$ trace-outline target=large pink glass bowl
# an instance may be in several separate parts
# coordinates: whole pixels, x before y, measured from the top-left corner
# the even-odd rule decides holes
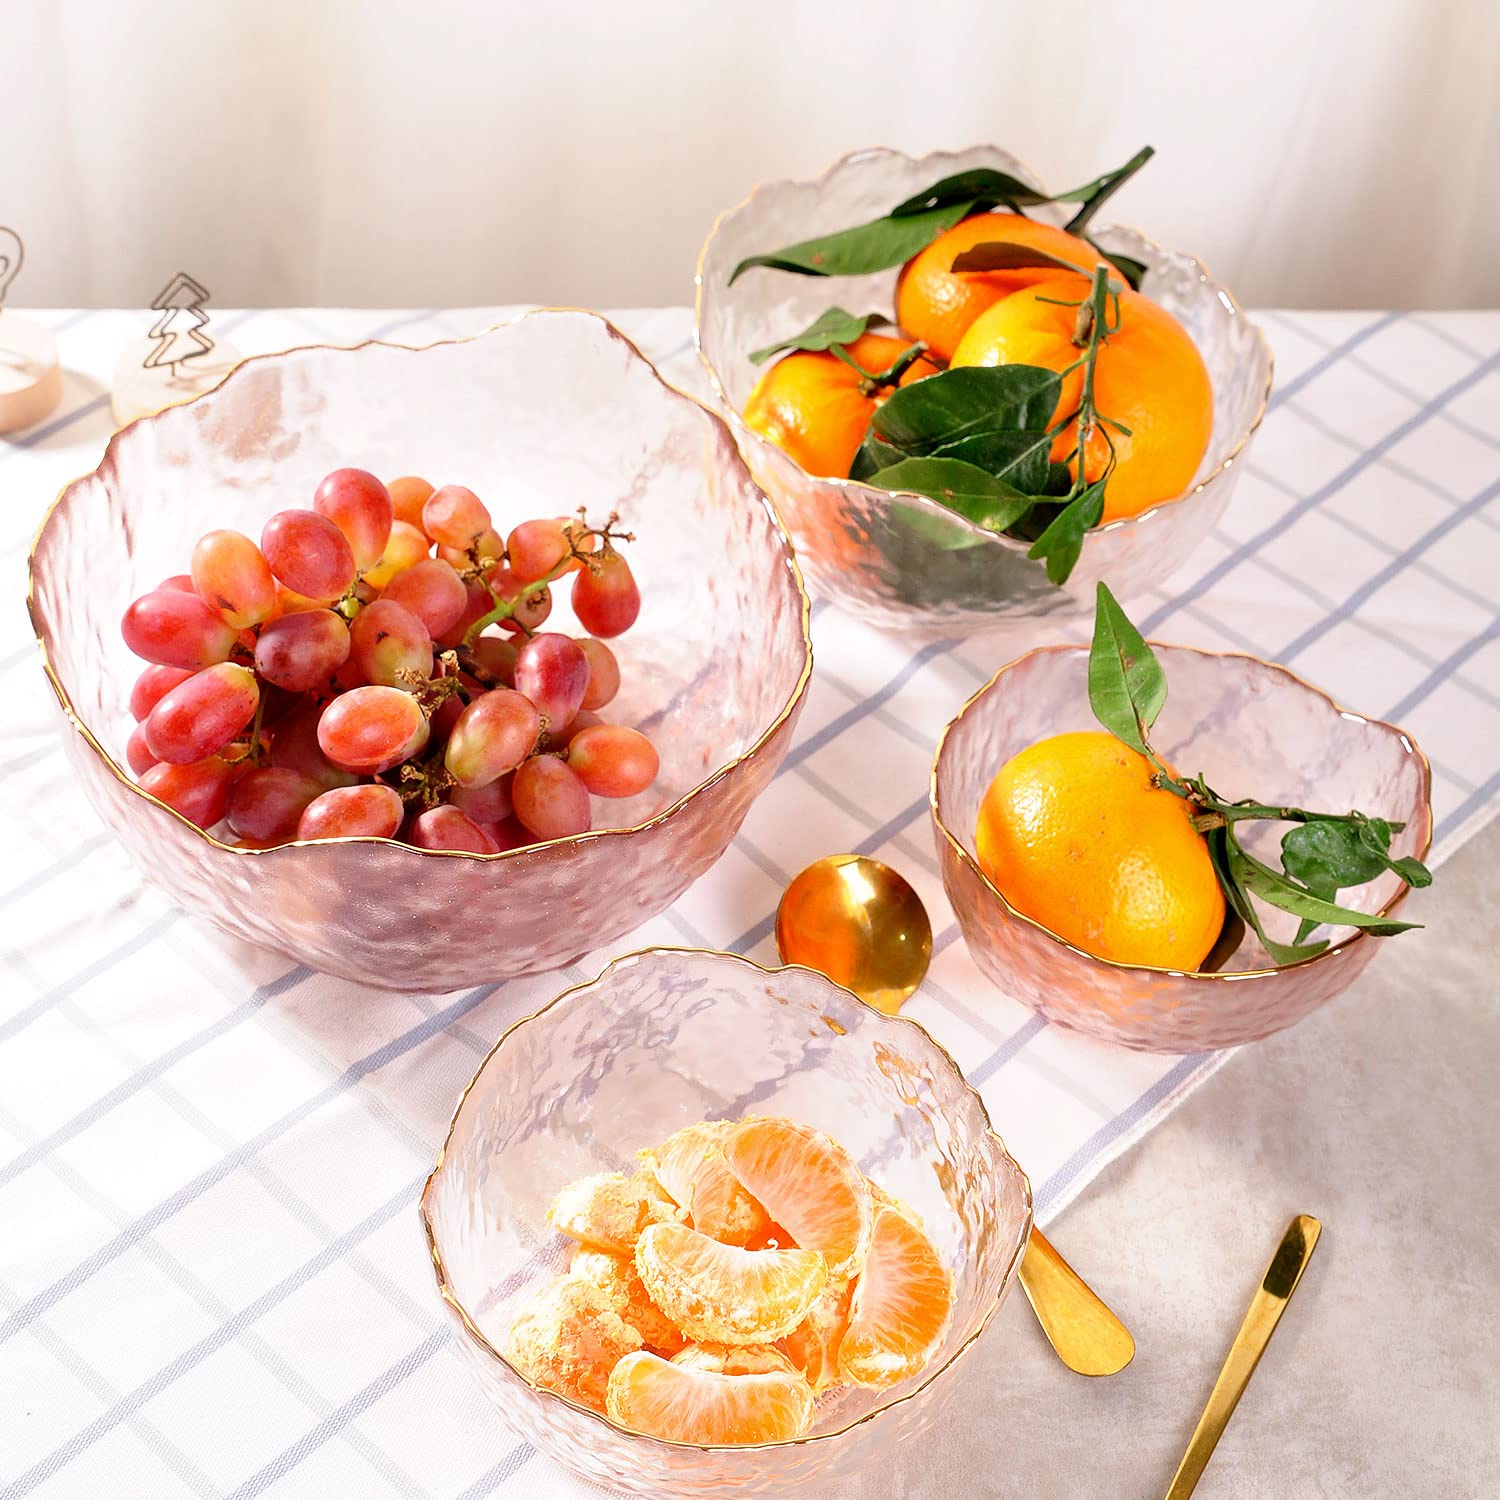
[[[879,217],[898,202],[950,174],[978,167],[996,168],[1035,184],[1037,177],[1011,155],[990,145],[914,158],[885,148],[860,151],[840,160],[816,179],[766,183],[716,221],[701,251],[696,284],[696,335],[699,354],[748,462],[786,522],[811,585],[849,612],[879,626],[933,638],[962,636],[1027,617],[1087,615],[1101,578],[1123,599],[1157,585],[1196,548],[1222,515],[1269,397],[1274,361],[1265,336],[1195,258],[1161,247],[1132,228],[1099,226],[1090,232],[1102,247],[1147,264],[1142,291],[1172,312],[1189,332],[1208,366],[1214,393],[1214,425],[1209,447],[1191,486],[1183,495],[1089,533],[1069,582],[1055,588],[1021,541],[984,531],[927,497],[807,473],[779,447],[750,428],[739,414],[762,371],[747,355],[801,330],[831,305],[891,316],[897,268],[863,277],[816,278],[755,267],[729,286],[730,272],[745,257]],[[1040,207],[1032,214],[1060,223],[1066,212]]]
[[[945,888],[972,956],[1002,992],[1058,1023],[1137,1050],[1190,1054],[1259,1040],[1295,1023],[1348,987],[1387,941],[1347,927],[1322,931],[1330,944],[1319,956],[1277,968],[1251,933],[1216,972],[1185,972],[1110,962],[1080,951],[1013,906],[978,867],[974,836],[981,800],[995,774],[1015,753],[1056,733],[1100,729],[1089,708],[1086,646],[1035,649],[1006,666],[966,704],[938,742],[931,783],[931,813]],[[1406,825],[1392,840],[1393,854],[1423,856],[1431,839],[1430,772],[1426,759],[1404,730],[1347,711],[1284,668],[1247,656],[1156,645],[1170,687],[1167,703],[1151,736],[1157,752],[1183,774],[1201,773],[1222,797],[1339,813],[1353,809]],[[1394,874],[1339,893],[1339,904],[1364,912],[1391,913],[1401,904],[1407,888]],[[1247,848],[1275,868],[1286,822],[1240,824]],[[1298,925],[1293,917],[1260,905],[1270,938],[1290,942]]]
[[[984,1105],[949,1055],[915,1022],[876,1011],[819,973],[799,967],[770,970],[725,953],[656,948],[617,960],[597,980],[568,992],[503,1036],[466,1090],[420,1204],[440,1294],[470,1368],[514,1435],[588,1480],[644,1497],[824,1493],[823,1485],[858,1474],[873,1475],[882,1459],[919,1436],[963,1379],[964,1358],[1008,1294],[1031,1228],[1030,1183],[992,1130]],[[584,1174],[633,1169],[634,1152],[704,1118],[735,1120],[751,1114],[782,1114],[821,1129],[843,1144],[880,1185],[915,1207],[955,1281],[952,1325],[928,1368],[889,1390],[848,1390],[821,1398],[811,1432],[794,1442],[743,1447],[687,1445],[639,1435],[560,1395],[533,1386],[502,1354],[508,1328],[540,1283],[566,1269],[570,1244],[547,1226],[546,1207],[562,1185]]]
[[[129,426],[113,438],[97,471],[65,488],[43,525],[32,554],[30,610],[53,686],[73,731],[65,737],[79,786],[152,880],[230,934],[355,981],[412,991],[440,991],[561,967],[587,951],[611,945],[667,906],[719,857],[785,755],[812,669],[807,602],[786,535],[718,416],[665,384],[625,336],[593,313],[550,311],[528,315],[475,338],[416,350],[376,343],[352,349],[310,348],[247,361],[213,393]],[[372,839],[290,844],[256,852],[227,847],[143,792],[124,769],[130,687],[142,665],[124,646],[118,625],[128,602],[182,568],[203,531],[228,526],[256,537],[274,511],[308,504],[322,474],[342,464],[469,485],[486,499],[502,531],[529,516],[617,510],[637,539],[628,552],[644,601],[638,624],[614,642],[624,683],[609,717],[645,729],[661,752],[660,779],[636,799],[595,803],[596,832],[495,856],[432,852]],[[562,606],[552,619],[576,630]]]

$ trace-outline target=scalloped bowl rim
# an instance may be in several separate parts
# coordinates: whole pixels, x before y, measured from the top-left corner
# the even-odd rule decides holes
[[[822,186],[836,171],[867,159],[897,158],[911,164],[953,162],[967,152],[936,151],[916,157],[892,147],[864,147],[842,155],[814,177],[773,179],[756,184],[740,202],[718,213],[699,252],[695,273],[694,347],[733,429],[758,451],[773,450],[771,461],[784,460],[811,482],[876,497],[885,505],[900,503],[952,524],[981,541],[1026,554],[1032,543],[985,529],[932,498],[915,491],[888,490],[845,477],[812,475],[787,453],[748,425],[739,409],[729,399],[716,368],[702,345],[702,318],[705,294],[704,263],[723,223],[750,207],[760,195],[785,186]],[[1155,503],[1149,508],[1091,529],[1085,536],[1085,546],[1091,537],[1142,524],[1200,493],[1234,464],[1264,421],[1274,383],[1276,358],[1263,329],[1249,316],[1231,290],[1213,278],[1200,258],[1167,248],[1132,225],[1117,223],[1099,227],[1100,234],[1116,229],[1135,235],[1146,247],[1163,255],[1182,256],[1198,273],[1206,288],[1227,304],[1231,314],[1242,319],[1266,357],[1266,378],[1253,420],[1215,468],[1178,495]],[[968,147],[968,151],[990,148],[1011,162],[1014,174],[1041,188],[1039,177],[1028,165],[1001,147]]]
[[[922,1024],[910,1016],[880,1012],[818,970],[797,963],[768,967],[740,955],[722,950],[656,945],[616,956],[593,978],[569,987],[535,1011],[514,1021],[499,1037],[459,1096],[432,1171],[427,1177],[418,1204],[439,1295],[455,1313],[465,1334],[480,1351],[503,1366],[537,1394],[558,1402],[629,1439],[674,1449],[711,1453],[748,1453],[829,1441],[838,1438],[924,1393],[968,1352],[988,1328],[1015,1280],[1035,1223],[1034,1195],[1030,1179],[996,1131],[981,1093],[968,1080],[954,1057]],[[837,1429],[777,1442],[750,1444],[699,1444],[657,1437],[626,1428],[599,1412],[560,1393],[536,1384],[505,1357],[482,1331],[452,1289],[433,1226],[428,1199],[435,1192],[462,1109],[483,1074],[513,1034],[540,1020],[552,1009],[604,984],[618,967],[662,955],[707,956],[731,961],[764,976],[799,971],[810,975],[878,1018],[873,1024],[909,1027],[950,1070],[977,1110],[984,1133],[1019,1176],[1024,1212],[1018,1244],[975,1328],[945,1360],[924,1373],[917,1385]]]
[[[1083,962],[1097,968],[1162,974],[1194,981],[1233,982],[1269,977],[1308,967],[1343,952],[1361,940],[1374,940],[1362,928],[1315,954],[1291,964],[1254,969],[1226,971],[1187,970],[1112,960],[1087,953],[1036,919],[1014,907],[987,876],[963,842],[948,827],[940,811],[938,786],[939,770],[949,735],[979,702],[995,688],[1003,676],[1034,657],[1078,652],[1087,660],[1089,645],[1072,643],[1033,647],[1004,664],[966,700],[952,720],[946,725],[936,745],[929,780],[929,810],[933,825],[961,862],[1011,918],[1032,927]],[[1398,738],[1415,758],[1421,774],[1421,809],[1425,826],[1415,856],[1424,859],[1432,844],[1431,765],[1415,739],[1400,726],[1347,709],[1334,698],[1287,667],[1244,652],[1219,652],[1154,640],[1148,644],[1212,659],[1248,661],[1284,677],[1293,685],[1323,701],[1342,719],[1357,721],[1383,736]],[[1374,915],[1384,917],[1394,911],[1409,893],[1410,887],[1401,882],[1392,897]]]
[[[245,357],[214,388],[186,401],[143,415],[113,432],[95,468],[66,482],[48,507],[34,535],[27,557],[27,611],[46,675],[69,724],[121,785],[184,825],[209,846],[233,856],[256,858],[280,855],[282,851],[342,844],[370,844],[393,847],[416,857],[496,862],[533,854],[540,849],[637,834],[674,818],[687,804],[761,753],[806,696],[812,673],[811,605],[790,536],[774,505],[749,470],[722,415],[705,402],[669,383],[634,341],[606,317],[591,309],[565,306],[542,306],[505,318],[473,334],[413,346],[383,339],[368,339],[352,345],[310,344]],[[732,455],[766,512],[783,551],[782,564],[790,575],[800,606],[803,664],[787,701],[749,747],[705,777],[652,817],[634,825],[597,829],[488,854],[421,848],[395,840],[363,835],[313,840],[295,839],[261,848],[244,848],[224,843],[140,786],[110,754],[79,716],[50,659],[39,621],[35,590],[35,555],[54,516],[75,488],[99,476],[113,461],[116,444],[130,429],[184,407],[214,400],[247,366],[305,353],[354,354],[371,347],[386,347],[413,353],[472,343],[527,319],[559,315],[580,316],[598,323],[609,337],[620,340],[670,397],[691,404],[728,433]]]

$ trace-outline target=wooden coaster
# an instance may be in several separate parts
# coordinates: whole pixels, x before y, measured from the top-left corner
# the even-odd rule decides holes
[[[39,423],[57,407],[63,395],[62,373],[58,362],[55,339],[47,327],[14,311],[0,312],[0,434],[14,432]]]

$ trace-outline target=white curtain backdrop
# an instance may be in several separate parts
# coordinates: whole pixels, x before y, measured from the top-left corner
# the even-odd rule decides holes
[[[21,230],[29,254],[11,305],[143,305],[179,269],[206,283],[218,305],[334,304],[424,306],[530,301],[615,306],[688,302],[697,249],[714,216],[764,178],[815,173],[841,152],[877,142],[916,151],[990,140],[1008,147],[1060,189],[1119,163],[1148,141],[1160,155],[1110,208],[1165,242],[1195,251],[1249,303],[1341,307],[1494,306],[1500,298],[1500,9],[1494,0],[1142,0],[863,0],[859,3],[472,0],[0,0],[0,222]]]

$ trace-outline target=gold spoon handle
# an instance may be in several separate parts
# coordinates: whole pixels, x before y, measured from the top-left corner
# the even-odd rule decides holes
[[[1039,1230],[1034,1228],[1022,1260],[1019,1276],[1024,1291],[1050,1343],[1066,1365],[1080,1375],[1103,1376],[1116,1374],[1130,1363],[1135,1351],[1134,1340],[1123,1324],[1078,1275]]]
[[[1301,1278],[1322,1231],[1317,1218],[1303,1214],[1293,1218],[1269,1264],[1233,1342],[1167,1494],[1164,1500],[1189,1500]]]

